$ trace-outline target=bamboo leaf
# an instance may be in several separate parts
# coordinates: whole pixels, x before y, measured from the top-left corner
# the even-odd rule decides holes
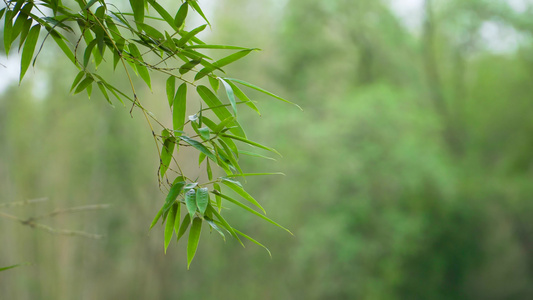
[[[150,230],[156,225],[158,221],[161,217],[163,213],[163,208],[162,206],[154,218],[150,226]]]
[[[226,178],[222,178],[222,183],[230,188],[242,197],[262,210],[265,215],[267,213],[266,212],[262,206],[249,194],[243,189],[239,182]]]
[[[237,116],[237,108],[236,104],[235,95],[231,86],[224,80],[220,78],[219,78],[220,80],[223,84],[225,88],[227,95],[228,98],[230,102],[234,112],[234,115]]]
[[[183,219],[179,229],[179,231],[177,235],[177,241],[179,241],[182,236],[183,236],[190,225],[191,221],[190,220],[190,215],[188,214],[186,214]]]
[[[208,188],[198,188],[196,192],[196,204],[199,211],[202,215],[204,215],[207,208],[207,206],[209,202],[209,193]]]
[[[190,0],[186,2],[189,3],[204,20],[211,26],[208,20],[198,4],[197,5],[197,0]]]
[[[248,50],[242,50],[238,52],[234,53],[219,60],[212,64],[217,68],[221,68],[242,58],[249,54],[249,53],[254,50],[250,49],[246,49]],[[209,73],[215,70],[215,68],[207,67],[203,69],[198,73],[197,74],[194,79],[196,81],[202,78],[208,74]]]
[[[219,184],[218,183],[214,183],[213,186],[214,190],[218,192],[219,193],[215,193],[215,198],[218,209],[218,212],[220,212],[222,208],[222,200],[219,194],[221,193],[221,188]]]
[[[277,151],[274,149],[263,145],[238,136],[235,136],[227,134],[222,134],[223,137],[226,137],[243,142],[269,151],[277,154],[280,156],[282,155]]]
[[[180,7],[174,19],[174,25],[177,27],[175,28],[180,28],[183,24],[187,15],[188,11],[188,1],[185,1]]]
[[[160,173],[162,178],[163,178],[170,165],[176,142],[174,137],[169,136],[169,132],[165,129],[163,132],[164,139],[163,142],[163,147],[161,151],[161,156]]]
[[[84,80],[82,80],[75,90],[74,94],[77,94],[84,90],[94,82],[94,79],[90,76],[86,76]]]
[[[241,100],[248,106],[258,113],[261,117],[261,114],[259,110],[255,104],[254,103],[254,102],[249,99],[243,91],[238,88],[235,84],[230,81],[226,81],[231,87],[236,96]]]
[[[206,155],[207,157],[216,162],[217,160],[214,154],[205,147],[204,145],[197,141],[185,136],[179,136],[179,138],[192,146]]]
[[[224,219],[210,204],[207,209],[207,210],[215,216],[219,221],[224,228],[235,238],[242,244],[242,242],[237,235],[235,231],[225,219]]]
[[[21,65],[20,82],[21,82],[31,62],[34,52],[39,35],[40,30],[41,26],[39,25],[34,25],[30,30],[26,39],[21,58]],[[7,47],[6,49],[6,55],[7,53]]]
[[[165,254],[168,247],[172,238],[174,231],[174,226],[178,204],[174,203],[171,208],[168,214],[165,228],[164,237],[164,250]]]
[[[170,107],[174,106],[173,105],[175,93],[175,77],[173,76],[169,76],[166,83],[166,91],[167,97],[169,104]]]
[[[292,232],[286,228],[282,226],[265,216],[259,213],[245,205],[234,199],[226,195],[222,194],[220,194],[221,197],[226,200],[233,203],[238,206],[257,216],[274,225],[285,230],[291,234],[292,236]]]
[[[197,206],[196,196],[196,192],[194,189],[190,189],[190,190],[186,192],[185,197],[185,201],[188,211],[190,215],[191,219],[194,218],[195,212],[196,214]]]
[[[181,204],[179,201],[177,204],[177,208],[175,217],[174,226],[174,231],[177,233],[175,234],[179,234],[180,230],[181,211]]]
[[[189,269],[191,263],[194,257],[197,250],[200,237],[201,233],[202,219],[196,217],[193,221],[191,228],[189,232],[189,236],[187,248],[187,256],[188,262],[187,269]]]
[[[173,204],[177,198],[178,196],[182,191],[186,183],[185,181],[177,181],[177,183],[175,179],[175,181],[170,189],[165,201],[165,203],[163,207],[163,214],[166,215],[166,214]],[[181,176],[176,179],[178,180],[183,180],[183,176],[182,178]]]
[[[170,14],[159,4],[154,0],[150,0],[149,2],[150,4],[158,13],[174,30],[178,30],[178,27],[175,26],[174,21],[174,20]]]
[[[135,60],[134,59],[135,68],[136,68],[139,75],[145,82],[151,90],[151,82],[149,73],[147,68],[144,64],[144,61],[140,52],[136,46],[136,45],[132,43],[128,45],[128,46],[130,53],[134,56]]]
[[[212,110],[215,114],[221,121],[226,119],[233,116],[231,114],[228,110],[216,96],[213,92],[206,87],[201,85],[196,88],[198,93],[204,101]],[[242,128],[238,122],[234,121],[231,125],[236,126],[230,129],[231,132],[241,137],[245,138],[246,136]]]
[[[187,84],[183,82],[180,86],[174,98],[173,113],[173,130],[183,130],[185,121],[186,109]]]
[[[129,0],[134,16],[135,22],[138,24],[143,24],[144,22],[144,15],[145,17],[144,8],[144,0]]]
[[[224,241],[227,241],[225,240],[225,236],[224,234],[221,230],[216,224],[214,221],[207,217],[205,217],[206,222],[214,229],[223,237]]]
[[[198,45],[194,45],[186,46],[185,49],[216,49],[235,50],[261,50],[258,48],[249,48],[236,46],[224,45],[218,45],[204,44],[200,44]]]
[[[254,243],[260,246],[266,250],[271,258],[272,258],[272,256],[270,250],[262,244],[257,241],[249,236],[241,232],[236,229],[235,228],[235,232],[240,235],[244,237]]]
[[[282,101],[296,106],[297,107],[301,110],[303,111],[303,109],[298,105],[285,99],[270,92],[252,84],[238,79],[228,78],[224,78],[224,79],[239,83],[243,85],[256,90],[263,93]]]

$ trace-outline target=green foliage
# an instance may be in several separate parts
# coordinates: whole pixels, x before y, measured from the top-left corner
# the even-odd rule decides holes
[[[232,199],[221,192],[219,183],[223,183],[253,205],[261,210],[263,214],[257,213],[246,206],[241,206],[273,224],[277,224],[264,216],[265,210],[243,187],[240,183],[228,178],[237,175],[244,177],[250,175],[242,171],[239,160],[240,149],[231,140],[243,142],[271,151],[276,151],[247,139],[243,129],[237,120],[237,106],[244,103],[259,113],[254,103],[231,82],[239,83],[286,102],[286,100],[254,85],[235,79],[220,78],[220,74],[225,74],[223,68],[241,59],[257,49],[222,45],[208,45],[198,37],[210,24],[196,0],[184,0],[176,12],[170,11],[153,0],[129,0],[131,11],[121,11],[112,2],[76,0],[76,6],[56,0],[44,0],[40,2],[13,0],[6,3],[0,14],[4,21],[4,44],[6,56],[19,34],[22,50],[20,80],[22,80],[30,64],[37,60],[36,47],[42,48],[50,36],[79,71],[72,83],[71,90],[76,94],[85,91],[90,98],[95,82],[106,100],[111,104],[110,93],[122,103],[126,100],[132,103],[131,111],[137,109],[141,111],[151,130],[160,156],[159,179],[161,189],[168,189],[168,195],[149,228],[153,228],[160,218],[166,223],[164,230],[164,250],[168,248],[175,231],[180,239],[191,222],[187,252],[189,267],[199,243],[201,228],[204,220],[224,237],[219,225],[237,239],[236,231],[222,216],[221,199]],[[134,74],[140,77],[151,90],[153,85],[152,78],[156,72],[168,76],[165,89],[172,116],[172,126],[167,126],[143,106],[134,84]],[[202,182],[183,172],[176,158],[184,147],[191,147],[200,153],[200,164],[205,158],[208,181]],[[114,72],[126,75],[129,81],[130,91],[116,88],[115,81],[100,70],[99,65],[103,63],[123,66]],[[186,121],[187,102],[195,98],[204,102],[200,110]],[[207,23],[190,30],[186,29],[192,9]],[[213,59],[200,51],[236,51],[219,59]],[[223,83],[228,99],[228,104],[217,97],[218,81]],[[216,166],[224,171],[228,177],[213,178],[212,166]],[[188,86],[195,88],[197,96],[187,95]],[[181,204],[186,206],[188,214],[181,216]],[[217,193],[214,201],[209,196],[209,188]],[[219,118],[220,123],[213,122],[208,118],[213,115]],[[149,7],[153,8],[158,15],[150,15]],[[202,81],[208,81],[212,88],[203,85]],[[47,35],[40,35],[41,29],[45,30]],[[176,92],[176,81],[181,82]]]

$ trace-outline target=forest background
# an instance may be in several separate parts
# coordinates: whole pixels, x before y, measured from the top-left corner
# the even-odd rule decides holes
[[[55,48],[44,49],[40,60],[19,88],[17,57],[0,57],[0,132],[0,203],[47,197],[47,202],[3,209],[16,215],[29,216],[72,206],[111,204],[107,210],[62,215],[46,220],[49,226],[105,234],[102,240],[51,234],[0,217],[0,267],[28,261],[29,265],[0,273],[0,293],[4,299],[455,299],[533,299],[533,121],[530,112],[533,108],[533,4],[529,1],[480,0],[416,1],[350,0],[202,1],[214,28],[202,37],[209,42],[262,48],[229,70],[237,77],[246,78],[303,106],[304,113],[254,93],[263,116],[243,115],[241,120],[251,135],[282,152],[283,158],[271,161],[250,160],[243,164],[247,170],[281,171],[287,175],[248,179],[247,188],[262,201],[270,217],[294,231],[294,237],[250,216],[229,212],[236,225],[257,238],[273,252],[272,260],[264,250],[248,242],[245,249],[232,239],[225,242],[205,231],[194,263],[187,272],[184,245],[172,245],[164,256],[161,227],[147,230],[164,197],[156,184],[157,156],[143,119],[122,106],[112,108],[98,95],[67,95],[76,72]],[[140,93],[154,106],[166,106],[166,95],[145,90]],[[164,81],[153,81],[154,91],[164,91]],[[188,167],[198,166],[195,156]]]

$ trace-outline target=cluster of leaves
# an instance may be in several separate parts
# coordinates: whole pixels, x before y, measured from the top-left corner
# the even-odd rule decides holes
[[[22,50],[20,80],[22,80],[30,64],[34,64],[44,44],[50,36],[79,71],[72,84],[71,90],[75,93],[86,91],[90,98],[94,84],[111,105],[111,95],[123,104],[125,100],[132,103],[131,109],[140,109],[150,127],[160,158],[158,177],[161,188],[169,191],[166,199],[152,224],[152,228],[161,218],[165,227],[164,242],[166,251],[175,230],[178,240],[189,230],[187,253],[189,266],[194,256],[199,242],[202,225],[206,224],[225,238],[224,232],[228,233],[241,243],[240,236],[262,245],[250,237],[232,227],[223,216],[223,200],[233,204],[277,226],[282,227],[264,215],[265,211],[235,178],[256,175],[269,175],[265,173],[244,173],[239,164],[239,159],[241,155],[265,157],[258,153],[242,150],[237,144],[246,144],[278,154],[274,149],[249,140],[238,120],[238,106],[244,104],[256,112],[260,113],[256,105],[239,86],[253,89],[285,102],[290,102],[259,87],[241,80],[225,77],[224,67],[244,57],[256,49],[232,46],[207,44],[198,38],[198,34],[211,25],[196,0],[185,0],[174,14],[153,0],[129,0],[130,7],[121,11],[115,4],[101,0],[77,0],[70,6],[63,4],[61,0],[30,1],[26,0],[4,0],[5,7],[0,10],[0,19],[4,19],[4,47],[7,55],[18,37],[18,50]],[[166,126],[142,105],[136,92],[132,74],[137,74],[151,90],[151,74],[157,72],[169,77],[166,83],[166,93],[172,117],[172,126]],[[181,147],[193,147],[199,154],[199,165],[204,162],[208,182],[200,182],[187,176],[180,167],[176,158]],[[129,80],[131,91],[123,91],[99,73],[98,65],[109,61],[117,72],[121,69]],[[195,90],[201,107],[197,113],[187,118],[186,111],[189,98],[188,90]],[[186,31],[186,21],[191,12],[197,13],[207,23]],[[200,51],[233,52],[219,59],[214,59]],[[216,94],[222,85],[228,100],[224,103]],[[213,169],[215,165],[226,174],[215,179]],[[244,201],[240,201],[229,196],[228,191],[241,197]],[[151,17],[147,14],[151,10],[158,14]],[[186,213],[181,213],[182,204],[186,207]],[[40,39],[40,49],[36,51]]]

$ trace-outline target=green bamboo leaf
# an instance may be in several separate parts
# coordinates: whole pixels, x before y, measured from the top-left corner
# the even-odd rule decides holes
[[[31,62],[34,52],[39,35],[40,30],[41,26],[39,25],[34,25],[30,30],[26,39],[21,58],[21,65],[20,82],[21,82]],[[6,53],[7,56],[7,50]]]
[[[234,91],[233,90],[231,86],[224,80],[220,78],[219,79],[223,84],[225,88],[227,95],[228,98],[230,102],[234,112],[234,115],[237,116],[237,109]]]
[[[206,171],[208,176],[208,180],[212,180],[213,178],[212,171],[209,160],[207,160],[206,163]]]
[[[101,92],[109,104],[113,105],[106,90],[105,85],[100,81],[98,81],[97,84]]]
[[[226,241],[224,233],[221,230],[216,224],[213,220],[207,217],[205,217],[206,222],[210,225],[210,227],[214,229],[223,237],[224,241]]]
[[[81,80],[85,74],[85,72],[84,71],[80,71],[75,78],[73,82],[70,90],[71,93],[78,84]]]
[[[204,44],[200,44],[198,45],[194,45],[186,46],[185,49],[216,49],[235,50],[261,50],[258,48],[249,48],[236,46],[224,45],[218,45]]]
[[[74,94],[77,94],[81,92],[90,86],[94,81],[94,79],[90,76],[86,76],[84,80],[82,80],[75,90]]]
[[[24,263],[22,264],[18,264],[5,267],[0,267],[0,272],[3,271],[11,269],[22,266],[27,265],[29,265],[29,263]]]
[[[221,188],[219,184],[218,183],[214,183],[213,186],[214,190],[218,192],[219,193],[215,193],[215,198],[218,209],[218,212],[220,212],[222,208],[222,199],[219,194],[221,194]]]
[[[165,254],[168,247],[172,238],[174,231],[174,225],[176,217],[177,210],[178,204],[174,203],[171,208],[168,214],[165,228],[164,237],[164,250]]]
[[[98,0],[93,0],[89,1],[85,7],[84,6],[83,10],[86,10],[93,6]]]
[[[221,68],[242,58],[249,54],[249,53],[254,50],[249,49],[245,50],[242,50],[238,52],[234,53],[215,62],[213,65],[218,68]],[[215,70],[215,69],[207,67],[199,71],[193,80],[197,81],[205,76],[209,73]]]
[[[4,22],[3,34],[4,38],[4,49],[6,53],[6,57],[7,56],[9,55],[9,51],[11,47],[12,41],[13,43],[14,38],[12,38],[13,28],[12,30],[13,26],[12,20],[14,16],[14,12],[10,10],[9,9],[5,15]]]
[[[167,97],[169,104],[170,107],[174,106],[173,105],[175,93],[175,77],[170,75],[166,82],[166,91]]]
[[[220,82],[218,79],[211,77],[213,76],[208,76],[208,79],[211,86],[214,91],[217,92],[219,88]]]
[[[243,173],[243,172],[238,162],[235,158],[233,154],[231,149],[229,147],[223,140],[219,139],[218,140],[218,141],[223,148],[227,154],[227,157],[235,169],[241,174]]]
[[[144,61],[140,52],[136,46],[136,45],[132,43],[128,45],[128,47],[130,52],[135,58],[134,63],[137,70],[140,76],[145,82],[151,90],[151,82],[149,73],[147,68],[144,64]]]
[[[189,269],[191,263],[194,257],[198,247],[198,245],[200,238],[201,233],[202,219],[196,217],[193,221],[191,228],[189,232],[189,236],[187,248],[187,254],[188,264],[187,269]]]
[[[234,199],[226,195],[222,194],[220,194],[221,197],[226,200],[233,203],[238,206],[257,216],[274,225],[285,230],[291,234],[292,236],[292,232],[286,228],[282,226],[265,216],[259,213],[245,205]]]
[[[301,110],[303,111],[303,109],[298,105],[285,99],[270,92],[252,84],[238,79],[228,78],[224,78],[224,79],[242,84],[243,85],[256,90],[263,93],[282,101],[296,106],[297,107]]]
[[[87,46],[84,53],[84,59],[83,63],[86,68],[90,60],[91,54],[94,52],[92,51],[96,45],[98,41],[95,39],[91,41]]]
[[[201,59],[194,59],[184,64],[179,68],[179,72],[181,75],[185,74],[191,70],[197,65],[201,62]]]
[[[165,39],[165,38],[164,34],[158,31],[158,30],[151,26],[146,24],[139,24],[139,27],[149,36],[159,41],[161,41]]]
[[[249,194],[243,189],[241,184],[239,182],[226,178],[222,178],[221,184],[222,183],[230,188],[242,197],[259,208],[260,208],[263,213],[266,214],[266,212],[262,206]]]
[[[154,218],[150,226],[150,230],[156,225],[158,221],[161,217],[163,213],[163,208],[162,206]]]
[[[179,202],[177,202],[177,207],[174,224],[174,231],[177,233],[175,234],[179,234],[180,230],[181,211],[181,203]]]
[[[239,154],[243,154],[244,155],[256,157],[270,160],[275,161],[276,161],[276,159],[262,155],[252,152],[249,151],[239,150]]]
[[[226,81],[231,87],[236,96],[248,106],[258,113],[261,117],[261,114],[259,110],[252,100],[251,101],[243,91],[238,88],[235,84],[230,81]]]
[[[181,136],[177,137],[179,138],[192,146],[206,155],[207,157],[216,162],[217,160],[214,154],[205,147],[204,145],[197,141],[185,136]]]
[[[199,211],[202,215],[204,215],[208,204],[209,202],[209,193],[208,188],[198,188],[196,192],[196,204]]]
[[[266,250],[271,258],[272,258],[272,256],[270,250],[262,244],[257,241],[249,236],[241,232],[236,229],[235,228],[235,232],[240,235],[244,237],[254,243],[260,246]]]
[[[186,34],[181,38],[177,44],[177,46],[181,48],[181,47],[185,46],[188,41],[202,31],[208,26],[204,24],[196,28],[195,28]]]
[[[161,177],[163,178],[170,165],[172,158],[176,142],[175,138],[170,136],[169,132],[165,129],[163,132],[164,139],[163,140],[163,147],[161,151],[161,160],[160,169]]]
[[[51,29],[50,34],[56,43],[72,63],[76,64],[75,56],[74,55],[72,51],[69,47],[65,42],[65,38],[56,31]]]
[[[172,17],[161,5],[157,3],[157,1],[152,0],[148,2],[150,3],[150,4],[158,13],[174,30],[178,30],[174,23],[174,19]]]
[[[174,24],[176,28],[180,28],[183,24],[187,15],[188,11],[188,3],[186,0],[180,7],[174,19]]]
[[[186,214],[183,219],[179,229],[179,231],[177,235],[177,241],[179,241],[182,236],[183,236],[190,225],[191,221],[190,220],[190,215],[188,214]]]
[[[166,215],[168,211],[171,207],[177,198],[178,196],[182,191],[186,183],[185,181],[177,181],[175,180],[166,198],[165,203],[163,207],[163,214]],[[176,179],[178,180],[185,180],[181,176]]]
[[[19,42],[19,48],[18,46],[19,52],[22,47],[29,32],[32,24],[33,24],[33,20],[31,18],[27,18],[21,30],[21,32]]]
[[[285,174],[280,172],[276,172],[272,173],[245,173],[228,175],[225,177],[230,177],[228,178],[235,177],[241,177],[258,176],[276,175],[280,175],[285,176]]]
[[[212,110],[215,114],[221,121],[226,119],[233,116],[231,114],[228,110],[216,96],[213,92],[206,87],[201,85],[196,88],[198,93],[204,101]],[[234,121],[231,125],[236,127],[230,129],[231,132],[236,135],[245,138],[246,136],[242,128],[238,122]]]
[[[129,0],[134,16],[135,22],[138,24],[143,24],[144,22],[144,15],[145,17],[144,8],[144,0]]]
[[[188,84],[184,83],[180,85],[174,98],[173,113],[173,130],[183,130],[185,122],[186,108],[187,85]]]
[[[244,246],[242,243],[242,242],[237,235],[235,231],[225,219],[210,205],[209,205],[207,209],[210,212],[208,213],[212,213],[219,221],[221,225],[222,226],[235,238],[240,242],[240,244]]]
[[[190,190],[186,192],[185,197],[185,201],[188,211],[190,215],[191,219],[194,218],[195,212],[196,214],[197,206],[196,196],[196,192],[194,189],[190,189]]]
[[[280,156],[282,155],[277,151],[274,149],[263,145],[238,136],[235,136],[227,134],[222,134],[223,137],[225,137],[240,141],[269,151],[277,154]]]
[[[198,4],[197,5],[197,0],[191,0],[187,1],[193,8],[209,25],[210,26],[211,26],[208,20]]]
[[[200,136],[203,140],[209,140],[210,136],[210,133],[209,128],[205,127],[197,129]]]

